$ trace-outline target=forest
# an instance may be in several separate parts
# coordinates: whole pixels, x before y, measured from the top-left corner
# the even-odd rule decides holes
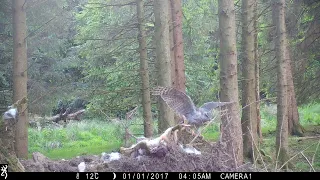
[[[30,0],[0,0],[0,111],[2,118],[0,125],[0,163],[8,165],[9,171],[24,172],[107,172],[111,171],[152,172],[222,172],[226,171],[267,172],[283,171],[288,172],[320,172],[320,2],[316,0]]]

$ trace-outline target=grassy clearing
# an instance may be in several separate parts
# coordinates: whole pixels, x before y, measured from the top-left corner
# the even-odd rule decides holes
[[[88,154],[98,154],[105,152],[118,151],[119,147],[124,145],[124,127],[119,123],[94,120],[84,120],[80,122],[71,122],[64,127],[55,127],[51,126],[44,128],[40,131],[32,128],[29,129],[29,156],[31,156],[32,152],[40,152],[52,159],[68,159],[76,156]],[[275,139],[274,132],[276,129],[276,105],[267,106],[261,105],[262,130],[264,139],[261,149],[265,155],[265,161],[271,164],[275,160],[274,156],[275,148]],[[320,104],[311,104],[311,105],[300,107],[299,110],[301,124],[308,130],[320,133]],[[311,145],[314,145],[307,149],[304,153],[310,161],[311,161],[316,149],[317,139],[305,140],[300,141],[292,137],[289,144],[290,150],[290,154],[293,155]],[[219,122],[215,122],[202,131],[202,135],[209,141],[216,141],[219,137],[220,133],[219,132],[220,126]],[[130,131],[137,136],[143,136],[143,123],[142,119],[131,120]],[[307,171],[310,169],[305,158],[301,154],[293,159],[296,169]],[[320,146],[314,160],[314,166],[317,171],[320,171]],[[157,122],[154,120],[154,131],[157,132]],[[312,127],[316,127],[315,129],[311,130]]]
[[[306,172],[313,171],[310,166],[308,162],[312,163],[312,167],[313,167],[315,171],[320,172],[320,148],[319,146],[317,150],[317,147],[320,142],[319,139],[302,139],[302,140],[296,137],[290,137],[289,140],[289,150],[290,158],[293,158],[289,161],[293,164],[293,167],[291,167],[293,171],[301,171]],[[275,138],[273,137],[271,138],[265,138],[262,144],[261,145],[261,151],[264,155],[263,158],[266,164],[269,171],[274,170],[277,157],[275,153]],[[320,131],[320,125],[318,128]],[[302,152],[303,154],[300,153]],[[279,164],[278,167],[279,169]]]
[[[40,152],[49,157],[53,159],[65,158],[66,159],[80,155],[87,154],[98,154],[102,152],[106,152],[110,151],[115,150],[119,147],[122,142],[121,134],[118,130],[120,127],[116,124],[103,122],[95,120],[86,120],[81,122],[73,122],[69,123],[66,127],[54,127],[52,126],[46,127],[39,131],[36,129],[29,128],[29,149],[30,155],[36,151]]]
[[[305,127],[314,126],[320,125],[320,104],[310,104],[298,108],[300,120],[301,125]],[[272,105],[268,106],[263,105],[261,106],[262,132],[265,134],[272,134],[276,129],[277,120],[276,119],[277,109],[276,105]]]
[[[69,159],[76,156],[98,154],[105,152],[118,151],[120,146],[124,146],[124,124],[117,122],[110,122],[95,120],[83,120],[80,122],[70,122],[65,127],[49,126],[42,129],[40,131],[35,128],[29,128],[29,157],[31,157],[33,152],[39,152],[52,159]],[[137,119],[132,121],[131,122],[130,131],[137,136],[142,136],[143,132],[142,119]]]
[[[289,137],[289,151],[290,157],[294,157],[289,161],[294,164],[293,171],[310,171],[310,166],[308,163],[307,158],[311,163],[314,158],[313,167],[316,171],[320,171],[320,147],[317,148],[318,143],[320,143],[319,139],[303,139],[296,137]],[[262,130],[264,139],[261,145],[261,151],[265,154],[264,159],[268,165],[268,169],[273,169],[275,166],[276,157],[275,152],[275,142],[276,120],[276,116],[277,112],[276,105],[266,106],[262,105],[261,108]],[[302,106],[298,108],[300,119],[300,123],[307,131],[306,135],[314,136],[315,135],[320,136],[320,104],[309,104],[311,105]],[[300,153],[303,152],[303,155]],[[306,157],[302,156],[305,155]]]

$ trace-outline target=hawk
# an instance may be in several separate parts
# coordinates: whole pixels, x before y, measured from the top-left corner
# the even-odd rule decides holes
[[[212,110],[218,107],[221,107],[228,104],[233,103],[231,102],[207,102],[202,105],[203,106],[197,107],[195,106],[193,101],[187,94],[172,87],[157,87],[152,90],[152,95],[156,96],[160,96],[166,103],[170,108],[184,119],[184,121],[186,120],[188,124],[193,125],[198,129],[199,129],[199,127],[204,125],[206,122],[211,121],[213,115]]]

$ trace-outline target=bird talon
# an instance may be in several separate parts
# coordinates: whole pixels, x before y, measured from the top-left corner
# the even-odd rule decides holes
[[[192,137],[193,136],[195,136],[197,134],[193,131],[195,130],[191,130]]]

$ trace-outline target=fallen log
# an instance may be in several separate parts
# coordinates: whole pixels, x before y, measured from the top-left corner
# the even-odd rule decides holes
[[[53,121],[57,123],[62,120],[64,120],[66,123],[66,120],[75,120],[79,121],[81,120],[80,116],[84,114],[85,110],[86,109],[82,109],[77,111],[73,113],[70,113],[70,109],[68,109],[63,113],[61,113],[56,115],[49,118],[48,119],[49,121]]]
[[[74,113],[72,113],[67,115],[67,120],[76,120],[80,121],[80,117],[85,111],[85,109],[82,109]]]

